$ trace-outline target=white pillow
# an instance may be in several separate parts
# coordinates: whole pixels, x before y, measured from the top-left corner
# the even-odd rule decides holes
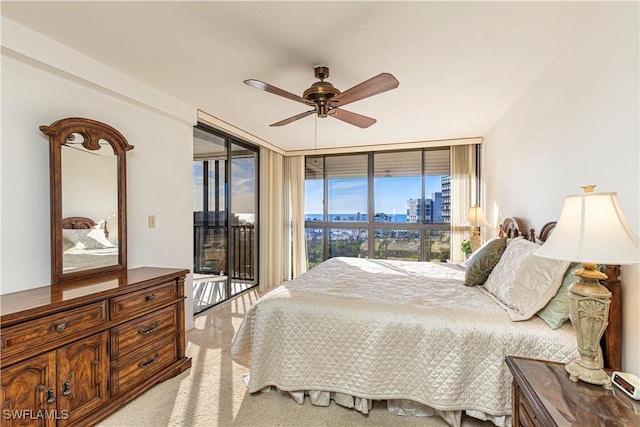
[[[109,241],[105,235],[104,230],[96,228],[94,228],[88,233],[87,237],[91,238],[95,242],[91,249],[111,248],[116,246],[110,241]]]
[[[509,315],[512,321],[527,320],[534,315],[549,302],[557,292],[562,282],[563,276],[570,263],[566,261],[553,260],[536,256],[532,253],[541,247],[537,244],[524,239],[519,239],[510,243],[498,263],[494,268],[484,284],[485,288],[506,306]]]
[[[115,245],[106,238],[103,230],[94,228],[89,229],[63,229],[63,238],[74,244],[74,249],[101,249],[114,247]]]

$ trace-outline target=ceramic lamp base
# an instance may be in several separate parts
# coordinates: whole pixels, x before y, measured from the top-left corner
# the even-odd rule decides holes
[[[576,382],[580,380],[591,384],[600,385],[606,389],[611,390],[612,386],[611,380],[608,374],[602,369],[594,369],[580,365],[580,359],[566,364],[565,368],[569,375],[570,380]]]
[[[608,324],[609,309],[611,294],[607,288],[600,284],[599,280],[607,279],[606,275],[596,270],[596,264],[583,263],[583,270],[578,270],[574,273],[580,279],[569,286],[570,310],[570,319],[575,329],[580,359],[566,364],[566,369],[570,376],[570,380],[577,382],[579,380],[592,384],[601,385],[608,390],[612,388],[610,377],[604,372],[600,344],[600,340]]]
[[[475,252],[481,246],[480,237],[480,231],[479,227],[472,227],[472,232],[470,240],[472,253],[473,252]]]

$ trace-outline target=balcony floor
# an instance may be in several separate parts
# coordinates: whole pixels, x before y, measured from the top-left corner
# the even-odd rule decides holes
[[[193,274],[193,294],[194,314],[197,314],[215,305],[228,299],[225,288],[228,276],[200,274]],[[254,286],[256,283],[237,280],[232,280],[231,285],[231,297],[232,297]]]

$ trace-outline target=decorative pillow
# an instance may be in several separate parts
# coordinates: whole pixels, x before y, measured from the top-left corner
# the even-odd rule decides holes
[[[482,245],[476,251],[471,253],[467,259],[462,263],[462,266],[466,269],[470,264],[474,263],[474,259],[480,254],[484,253],[484,248],[489,245],[494,244],[493,242],[498,239],[500,238],[496,237],[492,237],[492,238],[488,240]]]
[[[106,238],[103,230],[92,228],[90,229],[63,229],[63,239],[72,243],[75,249],[101,249],[114,247],[115,245]]]
[[[507,306],[507,311],[512,321],[527,320],[534,315],[552,299],[560,287],[569,262],[549,259],[537,256],[533,254],[540,246],[535,243],[523,239],[512,242],[506,249],[503,255],[487,279],[484,287],[499,300]]]
[[[582,267],[582,263],[571,263],[564,276],[561,286],[555,296],[550,300],[548,304],[536,314],[542,319],[553,329],[557,329],[562,326],[563,323],[569,319],[569,303],[568,288],[570,284],[577,280],[577,277],[573,275],[573,272]]]
[[[506,238],[492,238],[479,248],[469,259],[466,264],[465,280],[464,284],[468,286],[474,286],[483,284],[500,259],[506,247]]]
[[[578,279],[573,273],[577,270],[582,268],[582,263],[571,263],[564,275],[561,286],[556,294],[545,307],[540,310],[536,315],[546,322],[552,329],[559,329],[569,318],[569,302],[568,287]],[[599,265],[599,270],[603,271],[604,267],[603,265]]]

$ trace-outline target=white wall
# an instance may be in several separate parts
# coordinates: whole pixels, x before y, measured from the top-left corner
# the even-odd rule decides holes
[[[192,174],[193,142],[192,127],[196,120],[197,110],[173,101],[142,84],[125,79],[115,72],[25,29],[2,19],[2,83],[1,176],[2,200],[0,223],[1,248],[0,294],[50,285],[49,183],[48,138],[37,128],[62,118],[80,116],[104,122],[118,129],[135,148],[127,154],[128,268],[144,266],[169,267],[192,269]],[[192,328],[192,288],[190,275],[186,284],[186,327]],[[156,215],[157,228],[147,228],[147,216],[151,214]],[[60,71],[72,63],[80,72],[72,74]],[[20,45],[26,37],[30,38],[28,49],[22,49]],[[114,82],[113,89],[104,84],[101,80]],[[56,50],[64,61],[56,64]],[[128,87],[131,98],[121,94]]]
[[[597,184],[600,191],[616,191],[623,211],[637,233],[640,229],[639,51],[639,4],[634,2],[620,3],[603,2],[592,21],[525,92],[485,138],[483,163],[484,199],[488,217],[496,224],[505,216],[522,216],[530,226],[539,228],[548,221],[557,220],[565,195],[580,193],[580,185]],[[638,266],[623,267],[623,369],[640,376],[640,275]]]

